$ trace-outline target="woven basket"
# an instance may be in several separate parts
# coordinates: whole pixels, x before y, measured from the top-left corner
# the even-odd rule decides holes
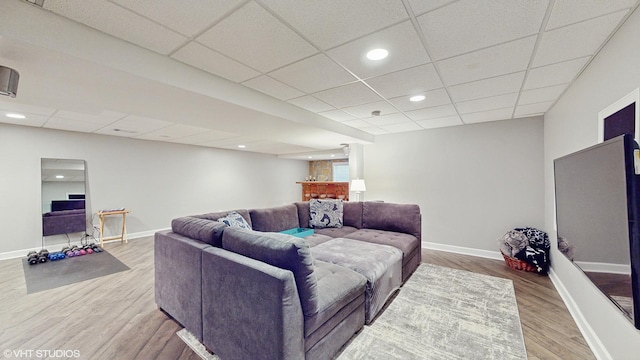
[[[537,269],[533,266],[524,261],[520,260],[516,258],[510,257],[502,253],[504,260],[508,267],[515,270],[521,270],[531,272],[537,272]]]

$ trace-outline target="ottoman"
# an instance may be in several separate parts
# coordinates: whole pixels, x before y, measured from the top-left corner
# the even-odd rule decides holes
[[[402,276],[402,252],[395,247],[342,238],[337,238],[322,243],[311,248],[311,254],[317,260],[327,262],[346,267],[359,273],[367,279],[365,294],[365,318],[366,324],[370,324],[392,294],[401,286]]]

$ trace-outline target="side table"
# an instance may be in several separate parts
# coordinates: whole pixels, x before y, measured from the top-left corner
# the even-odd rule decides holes
[[[100,222],[100,247],[102,247],[105,240],[119,239],[123,242],[128,243],[128,240],[126,236],[126,214],[130,212],[129,210],[123,209],[121,210],[108,210],[98,211],[97,214],[99,218]],[[105,217],[114,215],[122,215],[122,228],[120,236],[104,237],[104,229]]]

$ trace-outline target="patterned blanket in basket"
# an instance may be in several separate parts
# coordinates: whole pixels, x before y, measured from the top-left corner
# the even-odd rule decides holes
[[[538,274],[547,274],[549,269],[549,258],[550,244],[548,236],[546,232],[529,227],[518,228],[508,231],[498,242],[501,252],[506,255],[526,262],[535,267]]]

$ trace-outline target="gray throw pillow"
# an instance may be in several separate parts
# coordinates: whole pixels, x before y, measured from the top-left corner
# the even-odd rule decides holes
[[[343,200],[322,200],[312,199],[309,201],[310,211],[310,219],[309,223],[312,228],[341,228],[343,225]]]
[[[313,258],[306,240],[289,235],[276,233],[271,233],[229,228],[223,232],[222,247],[227,250],[292,272],[294,276],[303,312],[307,316],[311,316],[318,312],[318,297],[317,280]]]

